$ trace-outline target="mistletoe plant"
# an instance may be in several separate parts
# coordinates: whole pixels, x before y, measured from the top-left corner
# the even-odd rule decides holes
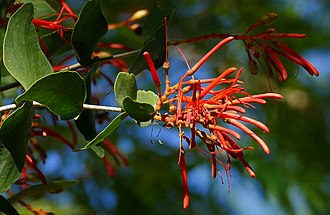
[[[179,41],[168,41],[167,24],[174,13],[172,9],[163,9],[157,4],[150,10],[139,10],[126,20],[119,23],[108,23],[103,14],[101,0],[89,0],[77,16],[64,0],[57,0],[59,11],[54,9],[44,1],[34,4],[24,1],[17,3],[12,0],[7,0],[1,7],[0,37],[3,48],[1,52],[1,75],[8,73],[18,82],[0,86],[2,92],[14,88],[18,88],[16,97],[13,103],[0,107],[2,113],[0,135],[0,193],[7,192],[8,200],[1,196],[1,210],[10,213],[16,210],[10,204],[17,202],[33,210],[21,200],[35,192],[54,191],[73,186],[77,181],[61,181],[49,182],[37,166],[38,160],[45,161],[46,153],[39,141],[41,137],[50,136],[65,144],[74,151],[92,150],[105,162],[109,174],[113,176],[113,169],[107,156],[122,160],[126,165],[128,161],[108,139],[109,135],[128,117],[142,127],[157,123],[178,131],[178,163],[181,170],[184,196],[183,207],[187,208],[189,203],[187,171],[185,153],[186,149],[199,151],[211,161],[212,178],[220,175],[219,165],[229,174],[232,159],[238,159],[244,166],[251,177],[257,176],[244,157],[244,152],[254,147],[240,147],[241,132],[245,133],[256,141],[267,155],[271,152],[269,146],[248,127],[255,126],[268,134],[269,128],[261,122],[245,115],[246,109],[254,108],[254,104],[265,104],[267,99],[282,99],[282,95],[272,92],[251,95],[244,87],[240,77],[245,70],[242,68],[230,67],[214,78],[196,79],[195,75],[203,65],[221,48],[235,41],[242,41],[245,47],[250,72],[256,75],[258,70],[267,71],[272,78],[274,72],[281,82],[288,78],[287,71],[281,59],[285,58],[304,68],[311,75],[320,75],[315,67],[286,44],[283,38],[304,38],[305,34],[278,33],[273,27],[255,34],[250,33],[258,27],[270,25],[278,16],[274,13],[269,13],[252,25],[242,35],[220,34],[211,34]],[[217,37],[219,42],[196,63],[191,68],[182,51],[178,49],[187,65],[187,71],[171,71],[168,53],[168,48],[185,43],[192,43]],[[142,35],[143,45],[140,49],[132,49],[123,44],[106,42],[102,39],[107,32],[124,26]],[[94,103],[90,85],[103,78],[109,82],[109,92],[112,87],[118,107],[101,106]],[[47,109],[55,121],[64,120],[73,136],[73,141],[68,140],[54,129],[43,124],[40,120],[43,116],[35,112],[36,109]],[[135,75],[148,68],[158,92],[137,90]],[[95,114],[97,110],[109,111],[120,113],[98,134],[95,128],[95,122],[99,120]],[[110,64],[118,68],[119,72],[115,77],[109,77],[97,69],[106,64]],[[31,181],[29,176],[34,170],[42,184],[36,184]],[[77,143],[75,131],[80,132],[85,138],[85,143]],[[14,194],[10,188],[14,185],[21,185],[23,190]],[[161,80],[156,69],[162,67],[164,71],[166,80]],[[179,81],[174,84],[170,73],[181,74]],[[142,30],[139,23],[144,17],[145,21]],[[129,58],[135,57],[128,68]],[[75,59],[77,63],[70,65]]]

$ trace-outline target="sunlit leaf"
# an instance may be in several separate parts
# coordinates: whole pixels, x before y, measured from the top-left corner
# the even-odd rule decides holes
[[[20,172],[25,164],[26,150],[27,145],[28,141],[28,137],[30,130],[32,117],[34,112],[34,110],[31,103],[26,103],[21,107],[20,107],[7,118],[3,123],[0,129],[0,193],[4,192],[15,182],[20,175]]]
[[[165,56],[166,46],[165,47],[166,40],[164,20],[164,17],[166,17],[168,22],[170,21],[174,13],[174,10],[170,8],[163,9],[156,3],[152,9],[149,15],[146,20],[143,30],[143,34],[142,34],[144,42],[143,47],[139,55],[135,60],[130,67],[129,71],[135,74],[137,74],[144,70],[148,68],[148,66],[143,55],[144,52],[147,51],[149,52],[154,63],[156,68],[158,68],[162,66],[165,60]]]
[[[46,192],[55,193],[61,192],[65,189],[69,188],[75,185],[80,181],[76,180],[61,180],[59,181],[55,181],[51,182],[46,185],[42,184],[32,186],[26,189],[25,189],[18,193],[13,196],[11,196],[8,200],[9,203],[13,203],[21,200],[24,198],[42,194]]]
[[[36,18],[49,15],[52,14],[56,14],[56,11],[46,2],[48,1],[42,0],[24,0],[21,2],[26,3],[31,3],[33,4],[35,13],[34,16]]]
[[[77,22],[74,28],[72,36],[72,44],[80,64],[85,66],[89,66],[92,62],[91,56],[97,43],[104,35],[108,31],[107,22],[102,13],[100,6],[100,0],[91,0],[86,3],[81,11]]]
[[[21,6],[20,9],[13,14],[10,19],[7,27],[7,31],[5,35],[3,49],[4,64],[12,76],[22,84],[25,89],[29,88],[34,82],[47,75],[53,73],[52,67],[40,48],[38,38],[34,26],[32,22],[34,11],[33,5],[30,2]]]
[[[156,94],[152,91],[138,90],[137,92],[137,96],[136,101],[142,103],[146,103],[152,105],[154,108],[156,104],[156,102],[157,102],[159,98],[157,94]]]
[[[155,111],[153,106],[147,103],[142,103],[134,101],[132,98],[128,97],[126,97],[123,101],[123,107],[127,114],[134,119],[139,122],[145,122],[150,120],[151,118],[151,116],[154,112]]]
[[[83,150],[87,149],[93,146],[96,146],[106,139],[119,125],[124,119],[128,116],[126,112],[122,112],[124,113],[119,114],[115,119],[111,121],[109,125],[103,130],[91,141],[84,147],[81,149]]]
[[[125,72],[120,72],[117,76],[115,81],[114,88],[115,97],[117,102],[120,107],[123,107],[123,101],[126,96],[128,96],[135,100],[137,96],[137,87],[135,78],[134,74],[130,74]]]
[[[105,156],[105,152],[103,148],[100,146],[94,145],[96,146],[92,146],[91,148],[94,152],[99,158],[103,158]]]
[[[84,80],[81,77],[77,72],[57,72],[49,75],[39,80],[34,84],[23,94],[16,98],[16,102],[29,101],[36,101],[47,106],[53,112],[58,115],[64,120],[71,119],[79,115],[82,110],[82,106],[85,100],[85,92],[86,92]]]
[[[137,97],[136,101],[139,102],[144,102],[149,104],[155,107],[157,100],[158,102],[159,97],[154,92],[150,91],[138,90],[137,95]],[[148,120],[150,121],[142,122],[137,122],[140,127],[145,127],[149,126],[152,122],[152,120]]]
[[[2,193],[9,189],[14,183],[18,178],[20,175],[20,171],[17,167],[13,158],[11,154],[5,146],[0,141],[0,193]]]

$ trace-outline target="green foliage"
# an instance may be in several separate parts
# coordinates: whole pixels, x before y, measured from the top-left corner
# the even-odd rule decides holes
[[[25,92],[15,100],[25,103],[7,118],[3,115],[0,133],[0,193],[6,191],[18,178],[24,164],[28,138],[31,127],[31,120],[34,111],[30,101],[39,101],[63,119],[71,119],[77,116],[76,126],[83,136],[78,135],[78,143],[87,143],[82,149],[91,149],[101,158],[111,158],[113,152],[106,151],[102,142],[109,138],[128,158],[130,165],[129,169],[117,168],[115,179],[109,179],[101,159],[85,159],[68,152],[54,143],[60,142],[50,136],[46,138],[38,138],[38,144],[49,151],[54,150],[68,163],[62,163],[64,172],[54,173],[55,177],[64,177],[60,174],[77,174],[84,182],[77,185],[77,190],[70,190],[69,198],[73,199],[72,205],[89,209],[81,213],[108,213],[125,214],[132,213],[141,214],[225,214],[238,214],[255,209],[264,203],[275,205],[289,214],[300,214],[300,210],[312,214],[326,214],[329,210],[329,155],[329,122],[329,92],[327,70],[321,71],[321,81],[308,79],[300,70],[288,64],[287,70],[292,71],[288,81],[280,84],[265,75],[265,68],[258,68],[258,76],[252,76],[244,69],[243,74],[245,85],[249,92],[281,91],[286,99],[280,104],[269,102],[269,106],[256,113],[271,130],[269,135],[262,134],[272,151],[268,158],[257,150],[244,153],[258,175],[256,180],[245,179],[251,187],[255,184],[263,191],[262,202],[253,198],[249,209],[244,208],[244,196],[232,197],[233,193],[219,197],[219,190],[213,189],[212,182],[204,180],[193,181],[193,189],[200,185],[200,190],[190,189],[193,205],[187,210],[181,210],[181,193],[179,170],[176,161],[177,153],[168,142],[179,145],[179,139],[160,125],[135,131],[134,121],[142,127],[152,124],[150,117],[154,112],[155,105],[159,97],[152,91],[137,90],[135,74],[140,88],[151,89],[144,81],[142,71],[148,67],[142,53],[148,50],[157,68],[161,67],[165,58],[165,29],[163,17],[170,21],[169,30],[170,42],[215,33],[241,33],[266,13],[276,10],[280,17],[273,26],[280,32],[305,33],[309,36],[302,40],[284,40],[300,53],[308,55],[308,50],[322,48],[323,53],[328,53],[329,33],[327,29],[329,3],[322,1],[317,9],[301,12],[301,8],[309,8],[304,4],[298,4],[287,1],[252,1],[246,4],[239,0],[209,1],[165,1],[154,5],[146,19],[132,22],[142,26],[142,37],[130,29],[128,25],[112,30],[103,38],[108,29],[105,14],[109,24],[120,22],[131,13],[142,8],[150,8],[150,1],[105,1],[97,0],[79,2],[67,1],[77,12],[80,5],[86,2],[72,33],[73,20],[65,20],[66,30],[58,31],[38,28],[39,40],[32,22],[33,17],[55,20],[57,16],[46,16],[59,13],[61,6],[57,1],[23,0],[25,4],[11,17],[7,26],[3,16],[9,0],[0,2],[0,45],[0,61],[1,87],[11,81],[11,75],[22,84]],[[99,87],[99,73],[94,73],[99,62],[92,59],[93,51],[105,51],[109,54],[123,53],[127,49],[115,49],[96,46],[99,41],[122,45],[129,50],[142,48],[138,57],[127,60],[130,73],[119,72],[112,90],[111,84]],[[238,41],[226,47],[209,60],[201,75],[217,75],[228,65],[248,66],[246,61],[241,59],[242,47]],[[36,185],[32,182],[32,186],[6,199],[0,196],[0,209],[5,210],[14,202],[25,200],[32,205],[43,193],[57,191],[73,186],[75,182],[52,182],[47,185]],[[114,91],[116,103],[125,111],[116,116],[100,111],[82,110],[82,103],[94,104],[96,98],[102,102],[109,101],[104,93]],[[188,45],[179,45],[190,65],[220,39],[215,38]],[[56,65],[74,51],[81,65],[87,66],[75,72],[60,72],[54,74],[51,65]],[[169,47],[172,66],[169,74],[178,77],[188,68],[173,46]],[[187,152],[188,169],[189,173],[203,162],[195,149]],[[69,129],[61,124],[54,127],[46,122],[49,118],[39,120],[65,137],[70,137]],[[111,209],[111,203],[98,201],[110,190],[117,201]],[[113,80],[118,71],[111,66],[99,69]],[[109,119],[109,125],[97,135],[95,127],[99,119],[103,123]],[[290,194],[294,188],[298,190],[305,204],[299,204]],[[77,162],[84,167],[83,173],[70,172]],[[92,94],[91,90],[93,83],[105,92]],[[7,91],[0,94],[8,103]],[[160,140],[164,145],[148,144],[155,141]],[[250,142],[242,142],[242,147],[249,146]],[[48,48],[42,51],[39,43],[44,45]],[[109,161],[117,165],[118,161],[114,158]],[[233,170],[237,167],[238,162],[233,161]],[[306,107],[298,107],[306,101]],[[298,91],[304,94],[289,94]],[[173,17],[174,11],[173,7],[178,11]],[[106,116],[104,121],[99,115]],[[235,184],[231,185],[235,193]],[[226,184],[221,189],[227,189]],[[251,113],[256,109],[250,108]],[[294,101],[299,105],[292,105]],[[129,116],[133,119],[125,120]]]
[[[3,49],[0,49],[0,56],[1,54],[0,59],[0,84],[1,82],[1,76],[2,76],[8,72],[5,66],[4,67],[3,58]],[[0,27],[0,43],[2,46],[4,38],[6,30],[5,26],[1,26],[3,27]]]
[[[149,103],[138,102],[134,101],[131,97],[125,97],[125,99],[123,101],[123,107],[127,114],[134,119],[139,122],[146,122],[150,120],[152,115],[155,111],[152,105],[148,104]]]
[[[79,18],[74,28],[72,36],[72,44],[74,48],[77,58],[81,65],[87,66],[91,65],[92,61],[91,56],[94,50],[97,43],[104,35],[107,31],[107,23],[102,13],[100,6],[100,0],[91,0],[86,3],[80,13]]]
[[[58,115],[64,120],[71,119],[79,115],[82,110],[82,106],[85,100],[85,95],[86,89],[84,80],[81,77],[77,72],[57,72],[44,77],[35,83],[23,94],[16,98],[16,102],[31,101],[36,101],[47,106],[53,112]]]
[[[144,25],[144,28],[142,36],[143,38],[143,47],[140,53],[130,67],[130,71],[135,74],[139,73],[148,67],[147,63],[143,55],[144,52],[147,51],[149,52],[154,63],[156,68],[160,68],[165,60],[165,50],[166,52],[165,45],[166,41],[165,30],[164,17],[166,17],[168,23],[169,23],[174,13],[174,10],[170,8],[165,9],[161,8],[159,4],[155,3],[152,9],[151,8],[151,13],[148,17]]]
[[[135,100],[137,96],[137,87],[135,78],[134,74],[129,74],[125,72],[121,72],[117,75],[114,86],[114,90],[116,101],[120,107],[123,107],[123,100],[124,100],[126,96],[128,96]]]
[[[33,24],[32,23],[34,9],[32,3],[26,3],[16,13],[12,15],[9,21],[3,44],[3,56],[4,64],[12,76],[21,83],[24,89],[28,89],[32,84],[41,78],[52,73],[52,67],[40,48],[37,35]]]
[[[0,212],[4,212],[5,214],[18,215],[20,214],[16,211],[16,210],[4,197],[0,195]]]
[[[5,191],[17,180],[24,165],[25,161],[26,149],[28,141],[28,137],[30,130],[31,122],[34,111],[30,102],[26,102],[23,106],[19,108],[8,117],[3,123],[0,129],[0,158],[1,162],[0,167],[0,193]]]
[[[90,110],[83,110],[77,119],[75,119],[75,123],[78,129],[83,135],[86,140],[90,141],[95,138],[97,134],[95,126],[95,120],[94,111]],[[92,76],[94,75],[96,68],[97,70],[97,65],[93,65],[95,66],[92,66],[88,74],[85,78],[86,88],[86,99],[85,103],[90,104],[92,103],[91,84],[92,86]]]
[[[40,39],[41,39],[45,47],[47,47],[46,51],[45,52],[47,56],[48,57],[52,57],[60,55],[72,49],[68,41],[72,40],[71,39],[72,31],[70,30],[68,30],[63,32],[63,36],[61,38],[61,36],[58,32],[54,32],[43,35]]]
[[[82,150],[89,149],[87,148],[93,147],[98,145],[108,137],[119,125],[127,116],[127,114],[128,113],[124,112],[120,114],[116,117],[116,118],[112,120],[110,124],[101,132],[91,141],[82,148]]]
[[[138,90],[137,93],[137,97],[136,101],[141,103],[145,103],[149,104],[154,107],[155,107],[156,103],[157,102],[159,98],[154,92],[150,91]],[[137,122],[140,127],[144,127],[149,126],[152,122],[152,120],[148,120],[150,121],[142,122]]]
[[[26,3],[32,3],[35,12],[34,13],[34,17],[36,18],[45,16],[49,16],[51,14],[56,14],[56,11],[49,5],[47,1],[43,0],[24,0],[21,2]]]
[[[51,182],[46,185],[42,184],[32,186],[22,191],[15,195],[11,196],[8,200],[9,203],[14,203],[24,199],[25,198],[37,195],[40,195],[47,192],[52,193],[57,193],[61,192],[65,189],[69,188],[75,185],[80,181],[76,180],[58,180],[60,181],[55,181]]]
[[[0,177],[1,181],[0,186],[0,192],[2,193],[8,190],[14,183],[18,178],[20,175],[20,171],[16,165],[12,155],[11,154],[5,146],[0,141],[0,155],[1,159],[0,170]]]

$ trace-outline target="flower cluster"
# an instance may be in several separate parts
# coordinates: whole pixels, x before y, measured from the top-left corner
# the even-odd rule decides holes
[[[231,67],[221,73],[218,77],[209,79],[195,79],[194,75],[203,64],[220,48],[234,40],[241,40],[245,44],[248,57],[250,70],[253,74],[257,73],[258,66],[255,59],[265,70],[264,63],[272,75],[274,69],[280,81],[287,79],[287,72],[277,55],[283,56],[306,69],[312,75],[319,75],[317,69],[309,62],[286,45],[280,38],[300,38],[305,36],[298,34],[279,34],[273,29],[251,36],[247,35],[251,30],[260,25],[268,25],[276,18],[276,14],[270,13],[254,24],[242,35],[211,35],[211,37],[222,37],[221,41],[217,44],[192,67],[187,70],[178,83],[170,86],[168,54],[166,49],[166,59],[163,66],[166,74],[166,86],[164,94],[160,89],[160,80],[148,51],[144,53],[155,85],[159,93],[159,100],[157,104],[154,119],[165,123],[167,128],[177,127],[179,134],[179,143],[178,163],[181,169],[184,196],[183,207],[187,208],[189,204],[188,185],[184,141],[190,149],[196,149],[209,158],[212,164],[212,178],[216,177],[217,173],[222,176],[216,165],[221,164],[227,174],[231,167],[231,158],[239,160],[245,167],[251,177],[256,177],[255,173],[244,157],[244,151],[253,149],[253,147],[242,147],[236,142],[241,139],[240,133],[245,133],[254,139],[260,146],[266,154],[270,154],[270,149],[264,141],[245,124],[253,125],[265,132],[269,133],[269,128],[261,122],[244,115],[247,108],[255,108],[252,104],[265,104],[267,99],[283,99],[281,95],[274,92],[254,95],[249,94],[243,86],[243,82],[239,78],[243,70]],[[187,136],[183,130],[185,128],[190,130],[191,135]],[[201,147],[197,142],[197,137],[206,147]],[[164,111],[166,103],[169,108]],[[195,38],[200,41],[203,38]],[[185,42],[193,42],[193,39]]]
[[[243,70],[231,67],[215,78],[199,80],[192,79],[182,82],[178,85],[171,87],[171,94],[177,94],[173,97],[162,101],[163,104],[169,103],[169,111],[163,114],[158,113],[154,117],[156,120],[165,122],[167,128],[178,127],[180,141],[179,152],[179,163],[183,179],[185,200],[184,201],[184,208],[188,207],[189,200],[188,193],[188,189],[187,174],[183,143],[184,139],[187,143],[190,149],[196,149],[208,157],[212,164],[212,177],[215,178],[217,173],[221,174],[217,168],[217,162],[228,172],[231,166],[231,158],[238,159],[245,167],[251,177],[255,177],[255,173],[244,157],[244,150],[254,149],[251,147],[241,147],[236,141],[241,139],[241,135],[236,131],[227,127],[226,124],[236,127],[250,136],[261,146],[265,153],[269,154],[270,150],[266,143],[243,123],[248,123],[253,125],[268,133],[269,131],[268,127],[261,122],[245,116],[246,108],[254,107],[252,103],[262,104],[266,103],[265,99],[282,99],[282,95],[275,93],[269,93],[254,95],[249,95],[241,84],[243,83],[239,78]],[[197,145],[197,137],[203,142],[207,150]],[[183,127],[190,130],[191,136],[189,137],[184,134]],[[235,72],[236,74],[234,78],[228,77]],[[223,156],[223,154],[227,155],[226,162]]]

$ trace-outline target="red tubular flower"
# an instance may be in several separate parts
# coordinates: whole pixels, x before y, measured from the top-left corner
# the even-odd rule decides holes
[[[265,51],[267,58],[267,59],[270,63],[277,73],[280,81],[283,81],[287,79],[287,72],[283,64],[282,63],[271,48],[266,48]]]
[[[78,17],[72,10],[67,3],[63,0],[58,0],[56,1],[62,5],[62,7],[61,11],[64,10],[66,10],[69,15],[76,21],[77,21]]]
[[[160,95],[161,95],[161,91],[160,89],[161,83],[156,69],[149,53],[150,52],[144,52],[143,55],[145,58],[148,64],[149,70],[152,76],[152,79],[154,83],[158,90],[159,94]]]
[[[225,77],[229,75],[234,72],[237,68],[233,67],[232,67],[228,69],[211,82],[204,90],[203,89],[199,97],[199,99],[203,99],[210,91],[211,90],[220,83],[221,80]]]
[[[187,170],[185,156],[184,151],[185,150],[181,149],[179,151],[179,164],[182,178],[183,190],[184,195],[183,200],[183,208],[188,208],[189,204],[189,200],[188,183]]]
[[[106,165],[106,167],[108,174],[110,177],[114,177],[115,176],[115,172],[113,167],[106,156],[105,156],[101,159],[103,160],[105,165]]]
[[[33,168],[35,172],[36,172],[38,176],[44,185],[47,185],[48,183],[45,177],[41,171],[36,165],[30,156],[26,155],[26,164]]]
[[[272,50],[285,57],[301,66],[311,75],[319,76],[319,73],[317,69],[308,61],[293,50],[285,44],[277,42],[276,45],[279,48],[273,48]]]

